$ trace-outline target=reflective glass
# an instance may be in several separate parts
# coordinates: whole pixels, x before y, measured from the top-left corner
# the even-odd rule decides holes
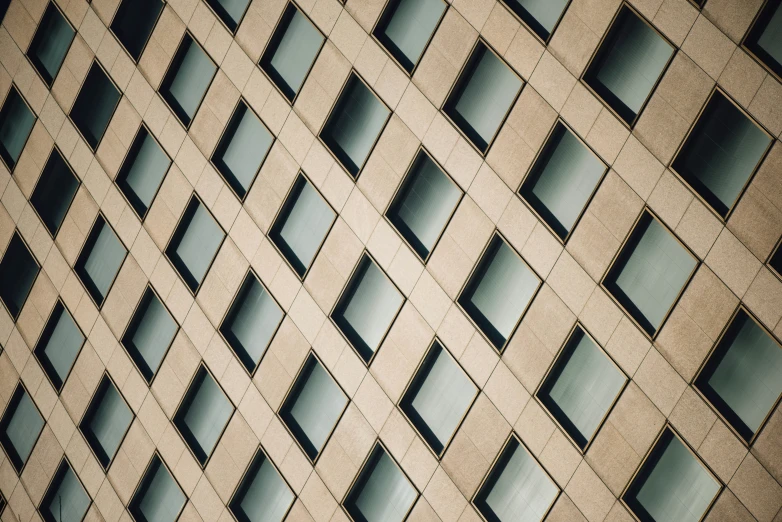
[[[231,32],[236,32],[250,2],[250,0],[206,0],[207,2],[224,23]]]
[[[93,151],[97,150],[98,146],[104,135],[121,97],[120,92],[99,65],[97,61],[93,61],[92,65],[73,105],[70,112],[71,119]]]
[[[165,6],[161,0],[122,0],[111,24],[110,29],[114,33],[133,59],[138,62],[147,43],[152,33],[159,16]]]
[[[773,71],[778,77],[782,77],[782,2],[778,0],[768,0],[749,33],[744,43],[747,48]]]
[[[84,342],[85,338],[68,311],[59,299],[58,300],[36,345],[35,354],[56,390],[60,391],[74,364]]]
[[[194,39],[186,32],[159,89],[160,93],[185,127],[189,127],[209,87],[216,72],[217,67]]]
[[[160,366],[178,330],[178,326],[176,322],[151,288],[147,287],[122,339],[122,343],[147,382],[151,382]]]
[[[230,504],[229,508],[239,522],[281,522],[295,498],[292,492],[263,451],[258,451],[245,476]]]
[[[350,491],[345,501],[345,507],[354,521],[369,522],[403,522],[418,496],[418,492],[392,459],[380,445],[376,444],[368,460]]]
[[[80,429],[93,450],[103,468],[107,469],[119,449],[121,443],[133,420],[133,413],[107,375],[104,375],[92,400],[80,424]]]
[[[61,155],[58,148],[54,148],[49,157],[30,199],[31,204],[52,236],[56,235],[77,192],[79,185],[79,181]]]
[[[411,73],[420,59],[440,20],[447,6],[442,0],[391,0],[387,5],[373,33],[378,40],[407,72]]]
[[[40,512],[45,522],[82,522],[90,506],[91,501],[84,488],[66,460],[63,459],[58,468],[40,507]]]
[[[41,432],[45,422],[27,391],[18,383],[0,422],[0,442],[18,475],[26,463]]]
[[[183,492],[157,454],[155,454],[143,478],[128,507],[131,514],[137,522],[175,522],[184,506],[187,500]]]
[[[548,40],[557,23],[561,17],[568,3],[568,0],[503,0],[519,18],[543,40]]]
[[[0,262],[0,297],[7,308],[12,318],[17,318],[31,290],[40,268],[32,254],[27,248],[18,232],[14,232]]]
[[[10,170],[13,170],[21,154],[27,140],[32,131],[35,121],[35,115],[22,98],[15,86],[12,86],[7,95],[0,112],[0,156]]]
[[[127,253],[125,248],[103,217],[99,214],[75,265],[74,270],[100,309],[119,271]]]
[[[32,63],[47,85],[51,87],[61,67],[70,46],[75,36],[75,31],[53,2],[49,2],[28,50],[27,55]]]
[[[171,164],[170,159],[144,126],[142,125],[137,133],[117,176],[116,183],[125,196],[140,219],[144,218]]]

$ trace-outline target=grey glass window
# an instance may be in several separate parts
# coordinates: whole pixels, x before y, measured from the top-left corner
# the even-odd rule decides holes
[[[36,117],[19,93],[14,85],[12,85],[0,110],[0,157],[5,163],[9,170],[13,170],[32,131]]]
[[[401,400],[400,407],[435,453],[440,456],[456,431],[477,393],[477,388],[458,364],[436,339]]]
[[[421,148],[408,174],[394,198],[386,214],[389,220],[405,239],[420,258],[425,261],[435,246],[460,200],[463,193],[458,187]]]
[[[30,199],[31,204],[52,236],[56,235],[77,192],[79,185],[79,180],[72,171],[67,163],[60,153],[59,148],[54,147],[46,163]]]
[[[361,357],[368,364],[379,347],[403,303],[404,297],[383,272],[368,255],[364,254],[338,302],[332,314],[333,320]]]
[[[110,26],[112,31],[134,61],[138,62],[151,35],[158,19],[165,6],[161,0],[122,0]]]
[[[624,4],[584,75],[585,82],[627,123],[633,125],[673,55],[675,48],[633,10]]]
[[[644,212],[605,278],[604,286],[647,333],[652,337],[658,331],[667,315],[690,278],[697,264],[696,258],[656,219],[649,212]]]
[[[42,519],[46,522],[80,522],[84,519],[91,504],[91,500],[75,473],[70,466],[67,460],[63,458],[42,501],[39,509]]]
[[[295,498],[293,493],[265,453],[260,448],[255,456],[235,494],[229,504],[229,508],[239,522],[282,522]]]
[[[79,427],[103,468],[107,469],[119,449],[121,443],[133,420],[134,414],[106,373],[102,379],[80,423]]]
[[[207,3],[214,11],[232,33],[235,33],[249,5],[250,0],[206,0]]]
[[[501,352],[541,284],[539,279],[521,258],[499,235],[495,235],[491,240],[478,265],[458,299],[460,305],[486,336],[497,350]]]
[[[44,426],[44,421],[32,399],[23,386],[19,382],[12,396],[0,421],[0,441],[11,463],[18,474],[20,474],[30,455]]]
[[[178,325],[149,285],[145,291],[122,338],[121,342],[145,379],[149,383],[153,380],[178,330]]]
[[[782,2],[778,0],[768,0],[747,36],[744,43],[748,50],[764,63],[778,77],[782,77]]]
[[[767,134],[719,90],[716,90],[710,99],[674,161],[672,167],[714,210],[724,218],[731,210],[772,142],[772,138]]]
[[[483,41],[479,40],[445,103],[443,110],[483,155],[487,153],[488,149],[514,102],[522,86],[522,81]]]
[[[201,364],[174,418],[174,423],[199,462],[203,468],[211,455],[231,417],[234,409],[232,404],[209,372]]]
[[[578,325],[571,335],[538,392],[537,396],[576,444],[583,450],[592,439],[624,386],[626,377],[601,349]]]
[[[128,510],[136,522],[175,522],[185,505],[187,498],[175,480],[158,455],[155,453],[141,481],[128,506]]]
[[[74,270],[99,308],[101,307],[119,271],[127,253],[126,249],[104,218],[99,214],[76,262]]]
[[[243,199],[249,190],[272,144],[274,136],[248,106],[241,99],[228,124],[212,157],[212,162],[239,199]]]
[[[568,4],[569,0],[503,0],[506,5],[542,40],[547,41],[553,32],[562,16]]]
[[[303,175],[299,174],[276,219],[269,233],[270,238],[299,276],[303,277],[311,265],[319,249],[325,240],[329,230],[337,215],[317,190]]]
[[[443,0],[390,0],[386,6],[374,30],[373,34],[395,59],[408,73],[412,74],[444,13],[447,7]]]
[[[559,237],[564,241],[572,231],[606,171],[606,167],[598,157],[561,122],[558,121],[520,189],[520,194]]]
[[[40,270],[40,267],[17,231],[15,231],[0,262],[0,297],[14,320],[17,318],[31,290],[35,280]]]
[[[47,85],[51,87],[61,67],[70,46],[75,36],[75,31],[54,3],[50,1],[46,9],[27,52],[29,59]]]
[[[70,112],[70,118],[93,151],[97,149],[104,135],[121,97],[121,93],[95,59],[73,105]]]
[[[186,31],[159,89],[161,95],[184,126],[189,127],[216,73],[217,67],[207,54]]]
[[[558,487],[526,449],[518,441],[515,437],[511,437],[475,498],[474,503],[486,520],[497,522],[537,522],[543,519],[559,494]]]
[[[121,167],[116,179],[116,183],[138,216],[143,220],[157,193],[172,162],[164,151],[147,129],[143,124],[139,129]]]
[[[311,21],[291,2],[289,2],[260,60],[260,65],[288,100],[292,102],[298,93],[315,61],[318,53],[324,42],[324,37]]]
[[[386,106],[356,74],[352,72],[319,136],[352,177],[356,178],[367,159],[375,143],[379,137],[390,115],[390,110]]]
[[[314,461],[322,450],[347,404],[348,399],[327,371],[312,353],[310,353],[281,408],[279,415],[309,458]]]
[[[68,311],[60,300],[58,299],[34,350],[35,355],[49,378],[54,388],[60,392],[75,362],[84,343],[85,338]]]
[[[248,273],[237,295],[220,327],[221,333],[240,361],[249,373],[253,373],[259,364],[284,317],[284,312],[271,295],[259,281],[252,271]]]
[[[652,520],[656,522],[699,522],[720,490],[720,484],[707,470],[695,456],[670,429],[666,428],[638,472],[623,498],[630,509],[640,520]]]
[[[720,412],[746,442],[751,442],[760,429],[782,393],[782,348],[759,324],[740,308],[695,381],[695,385]]]
[[[369,522],[402,522],[410,511],[418,496],[418,492],[392,458],[379,443],[377,443],[345,500],[344,506],[354,521]]]

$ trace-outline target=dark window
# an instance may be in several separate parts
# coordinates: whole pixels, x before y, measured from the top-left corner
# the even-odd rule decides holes
[[[327,371],[311,352],[304,364],[280,410],[279,415],[309,458],[314,461],[322,450],[347,404],[348,399]]]
[[[125,258],[127,251],[114,232],[100,213],[95,222],[84,246],[76,262],[74,269],[98,307],[101,307],[118,273]]]
[[[160,87],[159,92],[185,127],[189,127],[215,75],[217,67],[202,48],[193,39],[189,33],[185,33],[177,51]]]
[[[160,14],[165,6],[161,0],[122,0],[111,24],[110,29],[125,48],[133,60],[138,62],[149,39]]]
[[[10,6],[11,2],[11,0],[0,0],[0,22],[2,22],[9,6]]]
[[[6,505],[6,501],[3,495],[2,496],[2,492],[0,492],[0,515],[1,517],[3,513]]]
[[[30,199],[31,204],[52,236],[56,235],[77,192],[79,185],[79,180],[72,171],[69,166],[55,146],[51,153]]]
[[[782,2],[778,0],[768,0],[747,36],[744,44],[748,50],[764,63],[777,77],[782,77]]]
[[[214,11],[232,33],[235,33],[248,7],[250,0],[206,0],[207,4],[212,7]]]
[[[80,424],[79,427],[103,468],[107,469],[119,449],[121,443],[133,420],[133,413],[107,374],[104,374]]]
[[[399,190],[395,196],[386,214],[389,220],[405,239],[420,258],[425,261],[435,246],[460,200],[463,193],[457,186],[423,150],[420,150]]]
[[[44,421],[32,399],[20,382],[16,387],[0,422],[0,441],[11,463],[18,474],[20,474],[29,457],[44,426]]]
[[[337,158],[353,178],[357,178],[359,172],[365,163],[375,143],[379,137],[390,115],[389,109],[363,82],[355,73],[351,73],[320,135],[325,144]]]
[[[32,288],[39,271],[40,267],[17,231],[15,231],[0,262],[0,297],[7,308],[12,318],[16,320]]]
[[[156,452],[152,458],[139,485],[128,506],[128,510],[136,522],[175,522],[185,505],[187,498]]]
[[[564,241],[572,231],[606,171],[606,167],[595,154],[562,123],[558,122],[521,187],[520,194],[559,237]]]
[[[383,12],[373,34],[395,59],[409,74],[413,72],[445,11],[447,6],[442,0],[391,0]]]
[[[60,300],[58,300],[36,345],[34,352],[55,389],[60,392],[75,362],[84,343],[85,338],[68,311]]]
[[[67,460],[63,458],[41,503],[39,510],[44,522],[81,522],[86,515],[91,503],[90,498],[75,473],[71,468]]]
[[[782,276],[782,246],[777,246],[776,250],[770,259],[768,265],[774,270],[775,270],[778,275]]]
[[[241,99],[228,124],[212,157],[212,162],[239,199],[243,199],[249,190],[271,146],[274,139],[273,135],[255,114]]]
[[[75,36],[75,31],[53,2],[49,2],[29,48],[27,54],[31,62],[43,79],[46,84],[51,88],[64,60],[70,46]]]
[[[253,373],[260,362],[267,348],[271,342],[284,316],[284,312],[269,293],[258,280],[252,272],[248,272],[240,289],[225,318],[220,327],[220,331],[236,355],[249,373]]]
[[[584,80],[629,126],[634,123],[674,53],[675,48],[632,10],[625,5],[621,9],[609,31],[584,75]]]
[[[166,254],[180,275],[193,293],[197,292],[225,236],[224,232],[199,199],[193,196],[190,201],[176,230],[166,250]]]
[[[311,265],[320,247],[325,240],[331,226],[336,218],[336,214],[316,189],[301,173],[296,180],[269,233],[269,237],[281,252],[300,277],[303,277]]]
[[[730,100],[717,89],[710,99],[674,161],[672,167],[718,214],[725,218],[733,207],[772,142],[772,138],[767,134]]]
[[[0,110],[0,157],[6,164],[9,170],[13,171],[28,138],[32,131],[36,117],[17,90],[15,86],[12,85]]]
[[[278,25],[274,32],[260,61],[260,65],[288,100],[292,102],[303,84],[311,68],[324,41],[324,37],[314,25],[294,4],[289,2],[285,9]]]
[[[116,181],[119,188],[126,197],[139,218],[143,220],[171,164],[171,160],[149,132],[143,124],[137,133],[117,176]]]
[[[260,448],[256,454],[234,496],[229,504],[229,508],[239,522],[282,522],[295,498],[293,493],[265,453]]]
[[[333,320],[367,365],[374,356],[403,303],[404,297],[383,272],[368,255],[364,254],[338,302],[332,316]]]
[[[176,322],[151,288],[148,286],[144,293],[122,338],[122,343],[148,384],[152,381],[164,358],[178,330],[178,326]]]
[[[120,92],[95,60],[90,69],[70,112],[70,116],[74,124],[80,132],[92,150],[97,150],[98,146],[104,135],[121,97]]]

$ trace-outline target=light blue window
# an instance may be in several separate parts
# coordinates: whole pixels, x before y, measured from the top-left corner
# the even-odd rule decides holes
[[[79,427],[104,469],[108,469],[111,462],[116,454],[125,435],[130,427],[134,416],[132,411],[107,375],[104,375],[93,398],[88,407]]]
[[[568,0],[504,0],[510,9],[536,34],[544,41],[548,40],[562,16],[568,4]]]
[[[0,157],[6,164],[9,170],[13,170],[32,131],[36,117],[17,90],[15,86],[12,85],[0,110]]]
[[[156,195],[171,164],[171,160],[149,132],[142,124],[136,136],[117,176],[116,183],[130,203],[139,218],[143,220]]]
[[[126,256],[127,251],[114,232],[101,214],[99,214],[76,262],[74,269],[99,309],[105,300]]]
[[[285,517],[295,498],[293,493],[277,470],[263,451],[259,449],[236,493],[230,503],[229,508],[239,522],[281,522]]]
[[[155,453],[128,507],[129,512],[137,522],[175,522],[185,505],[187,498],[175,480],[158,455]]]
[[[16,388],[0,421],[0,441],[11,463],[18,474],[22,471],[44,426],[44,421],[32,399],[20,382]]]
[[[216,73],[217,67],[194,39],[186,32],[158,91],[185,127],[189,127]]]
[[[34,352],[55,389],[60,392],[73,366],[84,343],[85,338],[76,324],[71,315],[62,302],[58,299],[42,333],[38,341]]]
[[[249,5],[250,0],[206,0],[220,19],[224,22],[226,26],[232,33],[236,32],[241,21]]]
[[[391,0],[386,6],[377,25],[372,33],[403,68],[410,74],[418,63],[447,7],[443,0]]]
[[[43,499],[39,510],[45,522],[81,522],[86,515],[91,503],[90,498],[66,459],[63,458]]]
[[[32,41],[27,51],[27,56],[46,84],[51,88],[75,36],[75,30],[56,6],[54,2],[50,1],[39,24]]]
[[[178,330],[178,325],[174,319],[151,288],[148,285],[122,339],[122,343],[147,383],[151,382],[160,366]]]

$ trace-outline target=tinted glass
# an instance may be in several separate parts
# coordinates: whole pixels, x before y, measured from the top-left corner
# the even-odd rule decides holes
[[[139,60],[146,44],[152,33],[157,20],[164,7],[162,0],[122,0],[111,24],[110,29],[135,61]]]
[[[231,32],[235,32],[251,0],[206,0],[215,12],[225,24]]]
[[[568,0],[503,0],[521,20],[542,39],[547,40],[556,26],[567,5]]]
[[[147,287],[122,339],[122,343],[137,366],[140,372],[147,382],[151,382],[159,367],[178,330],[178,325],[151,288]]]
[[[164,78],[159,90],[160,93],[185,127],[190,125],[207,91],[216,72],[217,67],[205,52],[192,38],[189,33],[185,33],[184,37]]]
[[[479,40],[444,107],[445,112],[480,151],[486,153],[489,146],[511,108],[522,85],[521,79],[499,58]]]
[[[345,501],[345,506],[353,520],[367,522],[402,522],[418,497],[418,492],[383,448],[377,444]]]
[[[108,469],[110,463],[113,459],[133,419],[133,413],[108,377],[105,374],[80,424],[80,428],[104,469]]]
[[[13,169],[21,154],[24,146],[33,128],[35,121],[35,116],[16,89],[12,86],[0,110],[0,156],[11,171]]]
[[[343,90],[320,135],[326,145],[339,160],[350,174],[355,178],[365,163],[390,114],[389,110],[355,74],[351,74]]]
[[[782,275],[782,248],[778,247],[777,249],[769,261],[769,266],[775,270],[778,274]]]
[[[20,473],[28,459],[39,436],[44,426],[44,421],[26,390],[19,384],[10,400],[0,423],[0,442],[17,473]]]
[[[18,232],[15,232],[12,237],[0,262],[0,297],[13,318],[17,318],[31,290],[40,268],[32,255],[25,245]]]
[[[782,76],[782,2],[778,0],[769,0],[761,12],[746,39],[745,44],[750,51],[763,62],[778,76]]]
[[[226,181],[240,199],[244,197],[249,190],[272,144],[274,137],[253,112],[247,108],[244,102],[240,102],[233,114],[212,158],[216,167]]]
[[[336,214],[312,185],[304,176],[299,175],[274,224],[269,233],[270,238],[280,250],[299,276],[303,277],[313,261],[317,252],[324,240],[335,218]]]
[[[85,339],[72,317],[61,301],[58,300],[48,320],[35,349],[35,354],[56,390],[60,391],[74,364]]]
[[[368,256],[364,255],[346,288],[335,309],[332,316],[337,325],[367,364],[379,347],[403,302],[404,298],[376,264]]]
[[[605,165],[565,126],[558,122],[519,191],[524,198],[546,222],[563,241],[573,229],[606,169]]]
[[[155,454],[141,482],[128,507],[136,522],[175,522],[187,499],[177,483],[163,464],[157,454]]]
[[[63,459],[41,504],[40,512],[44,521],[49,522],[82,522],[89,508],[91,501],[78,479],[66,460]]]
[[[51,87],[60,69],[75,34],[74,30],[53,2],[49,2],[28,50],[27,55],[33,65],[46,83]]]
[[[391,0],[386,7],[373,33],[387,50],[408,73],[412,73],[434,32],[447,6],[442,0]]]
[[[94,61],[90,70],[70,111],[70,116],[74,124],[79,130],[89,146],[94,150],[96,150],[108,126],[117,105],[121,97],[121,93],[114,85],[100,66]]]
[[[664,319],[688,281],[697,263],[696,259],[676,239],[668,230],[648,213],[644,213],[606,278],[604,284],[609,291],[625,308],[649,335],[653,335],[660,327]]]
[[[170,159],[144,126],[141,126],[122,165],[116,179],[117,184],[139,217],[143,219],[153,200],[171,164]]]
[[[772,139],[735,105],[719,91],[715,91],[673,164],[673,168],[724,218],[738,199],[741,192],[771,143]]]
[[[76,194],[79,185],[79,181],[61,155],[58,149],[54,148],[48,159],[31,197],[30,202],[40,217],[43,223],[52,236],[56,235]]]
[[[239,522],[282,522],[295,497],[283,479],[263,452],[259,451],[255,457],[229,506],[229,508]]]
[[[483,256],[463,292],[458,298],[458,302],[489,339],[497,350],[502,350],[540,285],[540,281],[535,274],[521,259],[499,236],[495,236]]]
[[[408,175],[393,201],[387,213],[388,218],[422,260],[426,259],[439,239],[447,223],[459,202],[462,194],[460,190],[425,152],[420,151]]]
[[[111,228],[105,221],[102,215],[98,215],[96,221],[78,258],[74,269],[84,285],[98,306],[102,305],[125,258],[127,251]]]

